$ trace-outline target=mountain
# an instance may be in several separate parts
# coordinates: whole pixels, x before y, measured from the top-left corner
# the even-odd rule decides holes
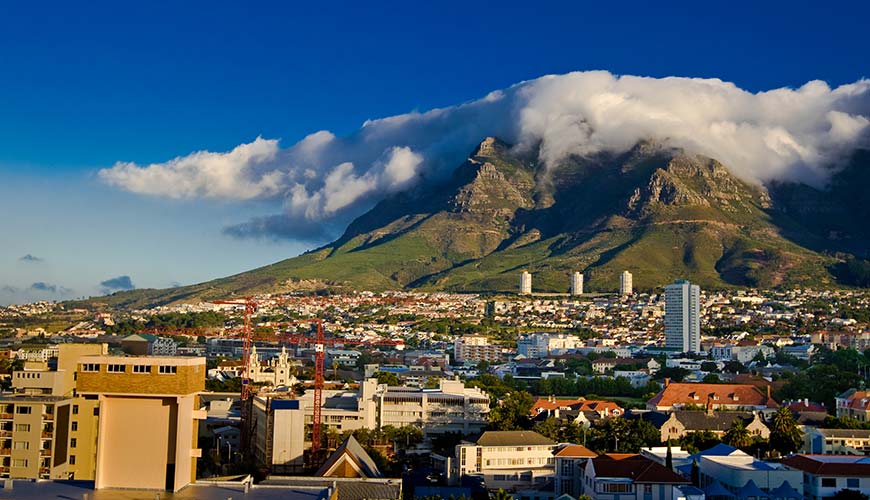
[[[567,292],[570,272],[584,271],[589,291],[614,291],[621,271],[631,270],[637,289],[653,289],[678,278],[687,278],[707,288],[799,286],[836,286],[844,256],[867,248],[868,235],[857,214],[866,214],[856,182],[866,179],[866,154],[833,179],[831,190],[821,191],[802,184],[778,183],[766,188],[743,182],[716,160],[648,141],[637,145],[628,153],[575,157],[551,168],[537,162],[537,151],[517,152],[498,138],[486,138],[448,180],[391,196],[352,222],[340,239],[316,250],[256,270],[202,284],[161,291],[141,290],[116,294],[105,301],[127,306],[268,291],[313,290],[324,288],[383,290],[408,288],[461,291],[515,291],[521,269],[533,273],[535,291]],[[833,190],[851,190],[855,199],[844,204]]]

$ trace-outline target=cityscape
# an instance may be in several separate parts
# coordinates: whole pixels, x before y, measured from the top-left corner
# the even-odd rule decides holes
[[[870,87],[866,27],[870,7],[857,2],[821,6],[774,2],[755,5],[599,5],[556,2],[533,6],[506,1],[419,4],[179,3],[0,7],[0,161],[2,205],[0,259],[0,499],[28,500],[870,500]]]

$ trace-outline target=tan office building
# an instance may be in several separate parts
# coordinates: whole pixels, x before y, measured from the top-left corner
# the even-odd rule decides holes
[[[196,458],[202,453],[196,448],[197,420],[205,417],[204,411],[198,410],[198,392],[203,391],[206,370],[204,358],[95,356],[86,356],[79,359],[77,391],[80,396],[97,404],[96,410],[99,414],[95,463],[95,485],[96,489],[111,488],[129,488],[177,491],[196,479]]]

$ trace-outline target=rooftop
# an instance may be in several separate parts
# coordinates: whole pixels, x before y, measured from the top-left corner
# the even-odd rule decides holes
[[[486,431],[478,440],[476,444],[479,446],[540,446],[555,445],[555,442],[534,431]]]

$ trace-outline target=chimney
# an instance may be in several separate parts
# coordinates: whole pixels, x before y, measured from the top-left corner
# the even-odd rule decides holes
[[[664,381],[664,387],[668,387],[670,383],[670,378],[665,378]]]
[[[771,389],[770,385],[767,385],[767,397],[768,399],[771,398]]]

